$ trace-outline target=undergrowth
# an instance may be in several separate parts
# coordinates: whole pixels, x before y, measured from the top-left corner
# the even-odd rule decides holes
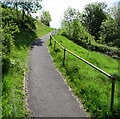
[[[111,79],[110,79],[96,70],[91,67],[80,60],[76,58],[70,54],[66,52],[65,66],[63,66],[63,49],[61,49],[56,43],[56,45],[54,49],[54,42],[52,39],[52,46],[49,46],[50,53],[52,56],[56,66],[62,73],[67,81],[68,84],[72,89],[75,95],[77,95],[82,102],[88,113],[89,111],[90,115],[91,116],[96,118],[100,117],[109,118],[107,117],[118,115],[118,80],[116,80],[115,94],[114,111],[112,112],[110,112],[110,108],[111,90]],[[62,45],[69,50],[100,68],[108,73],[112,75],[117,74],[118,74],[118,60],[116,60],[110,57],[103,55],[99,53],[87,50],[82,47],[77,45],[71,41],[64,37],[59,35],[55,35],[54,38]]]
[[[36,28],[34,31],[28,30],[26,30],[23,28],[20,29],[20,32],[15,34],[14,43],[15,44],[13,49],[12,49],[9,58],[10,56],[10,67],[8,71],[8,72],[3,75],[2,94],[2,116],[3,118],[12,117],[12,118],[19,117],[26,117],[24,116],[28,114],[28,112],[25,107],[25,90],[23,89],[24,83],[23,84],[24,77],[26,72],[28,72],[28,65],[30,48],[30,44],[37,38],[48,33],[53,30],[53,28],[49,28],[41,23],[36,21]]]

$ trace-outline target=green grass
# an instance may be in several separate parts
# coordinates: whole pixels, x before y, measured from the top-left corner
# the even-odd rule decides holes
[[[41,36],[45,34],[50,32],[51,30],[55,30],[55,28],[49,28],[40,22],[35,23],[37,24],[36,27],[36,32],[38,36]]]
[[[11,65],[9,71],[9,72],[4,75],[3,76],[3,81],[2,88],[3,86],[2,95],[2,115],[4,118],[9,117],[25,117],[25,114],[26,116],[28,112],[25,108],[25,91],[23,88],[24,84],[23,81],[24,77],[24,73],[27,73],[28,71],[28,65],[30,48],[30,44],[37,38],[41,36],[46,34],[51,31],[55,29],[51,28],[49,28],[41,23],[40,22],[36,22],[36,29],[34,32],[32,31],[21,29],[20,33],[16,34],[15,39],[15,46],[13,50],[12,49],[10,58],[11,56],[10,62],[11,60]]]
[[[107,44],[102,44],[94,42],[92,42],[90,48],[97,47],[98,52],[100,52],[108,55],[116,59],[119,59],[119,55],[120,53],[119,48],[115,47],[111,47],[106,45]]]
[[[102,117],[110,115],[110,106],[111,88],[111,79],[102,74],[83,62],[76,58],[70,54],[66,52],[66,57],[65,64],[64,68],[62,64],[63,60],[63,49],[62,49],[56,44],[55,50],[54,47],[54,41],[52,41],[53,46],[49,46],[50,52],[52,56],[56,66],[62,73],[66,79],[68,83],[72,89],[75,95],[77,95],[80,99],[84,105],[84,106],[90,114],[91,116],[98,117]],[[71,41],[64,37],[59,35],[55,35],[54,38],[62,45],[69,50],[81,57],[90,62],[96,66],[109,73],[113,75],[117,73],[118,73],[118,61],[112,58],[96,52],[90,51],[87,50],[82,47],[77,45]],[[116,81],[115,96],[114,112],[117,113],[118,107],[118,81]]]

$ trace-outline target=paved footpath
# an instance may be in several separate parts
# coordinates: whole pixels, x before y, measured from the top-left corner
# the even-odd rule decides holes
[[[68,86],[65,83],[63,78],[54,66],[53,60],[52,62],[49,52],[48,54],[48,51],[47,44],[50,33],[46,35],[45,35],[37,40],[33,43],[32,42],[32,46],[30,54],[30,61],[29,65],[30,71],[28,75],[27,87],[28,89],[28,97],[27,101],[29,109],[31,110],[33,118],[34,117],[87,117],[87,116],[83,109],[79,106],[82,105],[78,103],[75,98],[69,90]]]

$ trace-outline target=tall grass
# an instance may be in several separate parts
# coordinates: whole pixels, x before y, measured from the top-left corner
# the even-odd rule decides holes
[[[54,60],[56,66],[62,73],[66,79],[68,83],[72,89],[75,95],[77,95],[80,99],[84,105],[84,106],[91,116],[96,117],[107,117],[110,115],[114,115],[117,113],[118,109],[118,81],[116,81],[115,95],[114,112],[113,114],[109,111],[110,109],[111,87],[111,79],[110,79],[96,70],[91,67],[73,56],[70,54],[66,52],[66,56],[65,65],[63,68],[63,49],[60,48],[57,44],[54,50],[54,45],[51,46],[49,46],[50,52]],[[118,61],[102,54],[84,49],[84,48],[77,45],[71,41],[62,36],[58,35],[55,35],[54,38],[62,45],[66,48],[74,53],[90,62],[96,66],[107,72],[107,73],[114,74],[118,72]],[[52,41],[52,44],[54,44],[54,41]]]
[[[15,46],[13,50],[12,50],[10,55],[11,59],[10,58],[11,64],[9,71],[4,75],[3,76],[3,81],[2,88],[3,86],[2,95],[2,117],[6,118],[9,117],[15,118],[16,117],[26,117],[24,116],[28,113],[25,107],[25,91],[23,88],[24,84],[23,81],[25,77],[25,73],[27,73],[28,69],[28,65],[30,48],[30,44],[37,38],[53,30],[52,28],[49,28],[41,23],[37,22],[36,23],[36,30],[34,31],[27,30],[21,29],[20,33],[16,34],[15,39]]]

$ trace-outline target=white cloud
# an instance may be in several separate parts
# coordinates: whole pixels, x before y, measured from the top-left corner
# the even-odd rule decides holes
[[[75,8],[79,10],[81,12],[82,12],[85,5],[89,3],[98,2],[106,2],[110,7],[114,2],[118,2],[120,0],[42,0],[41,5],[42,3],[42,10],[48,10],[50,12],[52,20],[51,25],[51,27],[59,28],[60,27],[60,23],[62,16],[63,18],[64,12],[70,5],[72,8]],[[40,13],[37,14],[40,15]]]

